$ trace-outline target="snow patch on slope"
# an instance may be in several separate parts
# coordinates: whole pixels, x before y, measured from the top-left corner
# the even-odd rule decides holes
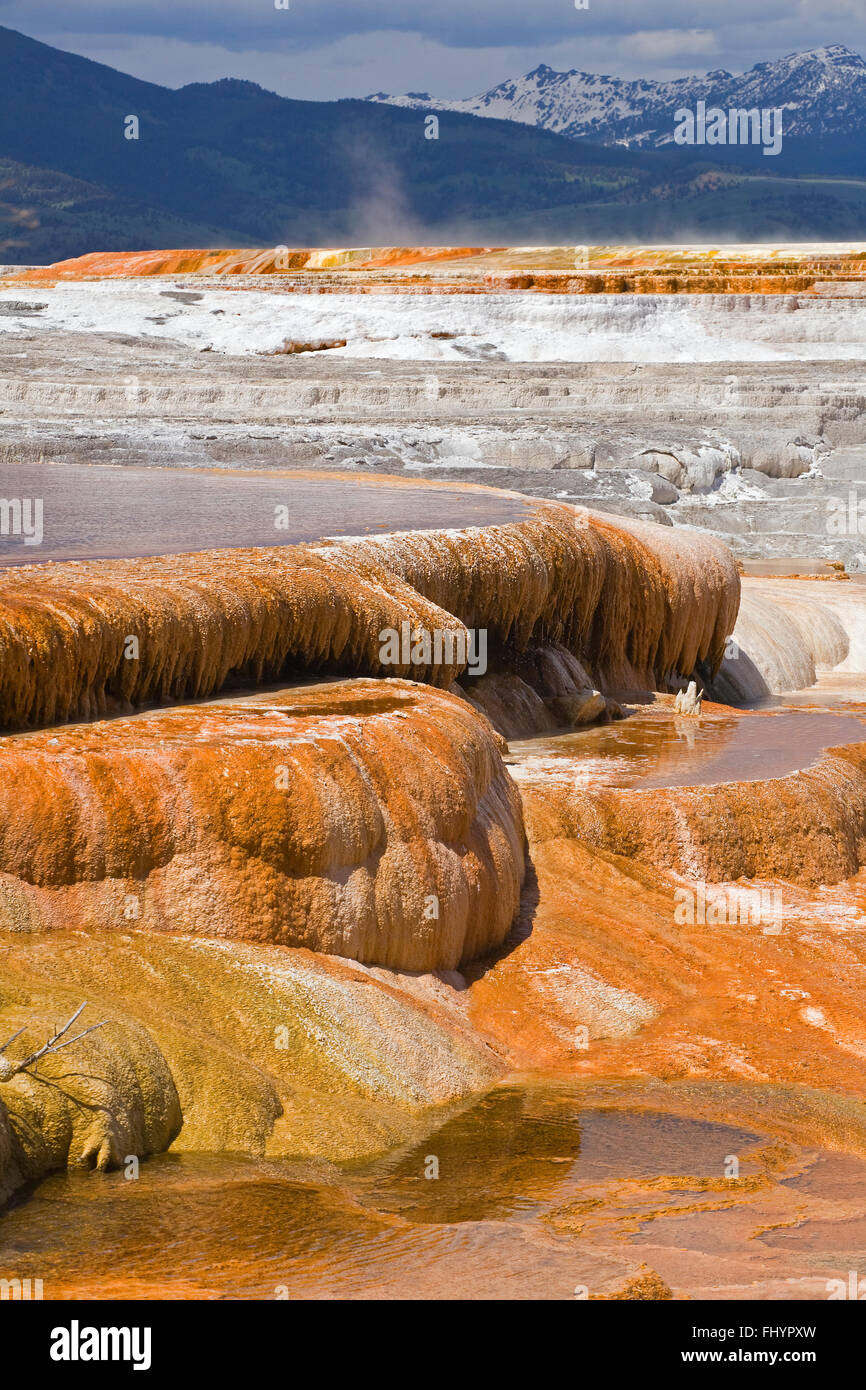
[[[442,100],[423,92],[399,96],[377,93],[367,100],[411,108],[460,112],[488,118],[506,119],[543,128],[576,139],[590,139],[605,143],[664,145],[672,141],[675,111],[682,107],[694,110],[699,99],[724,108],[784,108],[784,135],[819,138],[839,134],[850,140],[853,130],[862,128],[866,97],[866,61],[844,45],[833,45],[759,64],[738,77],[722,69],[665,83],[647,79],[627,80],[575,70],[559,72],[544,64],[524,76],[507,80],[484,93],[466,99]]]

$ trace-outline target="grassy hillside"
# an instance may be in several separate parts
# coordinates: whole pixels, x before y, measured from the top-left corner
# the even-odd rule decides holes
[[[313,244],[424,241],[509,240],[522,232],[540,240],[677,237],[684,223],[711,236],[856,236],[866,232],[866,202],[860,182],[821,183],[792,177],[792,155],[776,170],[749,157],[743,165],[706,161],[706,151],[641,152],[588,144],[515,123],[442,113],[438,139],[425,139],[425,113],[358,101],[322,103],[288,100],[247,82],[229,80],[172,90],[138,80],[0,27],[0,238],[3,260],[49,261],[91,250],[121,250],[170,245]],[[137,118],[139,139],[125,139],[127,117]]]

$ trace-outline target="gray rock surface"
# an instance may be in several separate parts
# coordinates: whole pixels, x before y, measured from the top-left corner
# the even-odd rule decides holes
[[[333,353],[283,357],[201,353],[177,342],[119,335],[49,331],[36,316],[25,334],[0,335],[0,458],[10,461],[47,460],[202,468],[303,468],[398,474],[511,488],[532,496],[577,502],[617,514],[706,529],[726,540],[743,560],[828,563],[866,570],[866,369],[858,362],[585,363],[437,362],[336,358]]]

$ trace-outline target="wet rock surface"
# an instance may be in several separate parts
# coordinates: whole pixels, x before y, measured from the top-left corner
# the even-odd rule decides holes
[[[428,291],[405,296],[343,293],[340,305],[329,295],[261,290],[267,276],[225,289],[205,280],[194,304],[178,301],[195,277],[107,281],[117,303],[84,301],[77,318],[58,310],[8,314],[0,341],[0,445],[7,459],[189,468],[320,468],[479,483],[674,525],[707,528],[745,558],[866,565],[856,503],[853,526],[847,523],[849,493],[863,480],[866,460],[866,382],[859,361],[862,336],[851,301],[792,295],[577,296],[499,295],[438,299]],[[347,341],[347,347],[272,357],[285,338],[312,339],[302,325],[326,305],[321,341]],[[137,304],[122,308],[129,295],[148,295],[171,311],[160,325]],[[0,289],[0,303],[23,304],[20,290]],[[209,325],[229,325],[213,350]],[[287,304],[299,327],[281,328]]]
[[[857,486],[863,446],[864,381],[850,341],[856,302],[795,281],[804,265],[634,265],[598,267],[602,285],[567,284],[567,267],[524,265],[491,251],[475,267],[446,263],[420,311],[407,278],[430,276],[430,256],[364,255],[377,280],[348,315],[345,259],[296,266],[301,294],[255,290],[274,265],[216,264],[165,262],[143,301],[34,278],[33,289],[0,290],[0,415],[8,497],[59,477],[128,480],[129,538],[104,551],[106,531],[84,506],[50,552],[0,572],[0,1034],[14,1063],[83,998],[105,1026],[31,1076],[0,1082],[0,1196],[56,1173],[3,1219],[26,1275],[48,1279],[47,1297],[523,1297],[615,1299],[827,1297],[827,1279],[858,1259],[864,1179],[866,863],[866,604],[857,582],[741,577],[718,533],[765,561],[859,566],[859,529],[828,530],[829,504]],[[171,506],[150,517],[133,500],[147,477],[224,479],[225,548],[160,556]],[[299,507],[283,545],[248,548],[292,465],[312,498],[336,466],[364,483],[356,515]],[[488,636],[488,669],[421,644],[395,663],[382,657],[383,629],[441,630]],[[165,1151],[132,1183],[102,1172]],[[134,304],[148,312],[112,328],[105,315]],[[283,342],[347,345],[269,356]],[[517,491],[459,490],[465,478]],[[101,1169],[86,1188],[77,1167]],[[759,760],[750,735],[766,727]]]

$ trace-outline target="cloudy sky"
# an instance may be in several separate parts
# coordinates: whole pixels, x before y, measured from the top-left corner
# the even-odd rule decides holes
[[[442,96],[469,96],[545,62],[556,68],[576,68],[625,76],[669,77],[721,67],[740,73],[757,62],[829,43],[843,43],[866,55],[866,0],[650,0],[590,0],[587,10],[577,10],[574,0],[323,0],[289,0],[289,9],[276,9],[284,0],[43,0],[0,0],[0,24],[146,79],[171,86],[229,76],[248,78],[284,95],[316,100],[366,95],[374,91],[430,91]]]

